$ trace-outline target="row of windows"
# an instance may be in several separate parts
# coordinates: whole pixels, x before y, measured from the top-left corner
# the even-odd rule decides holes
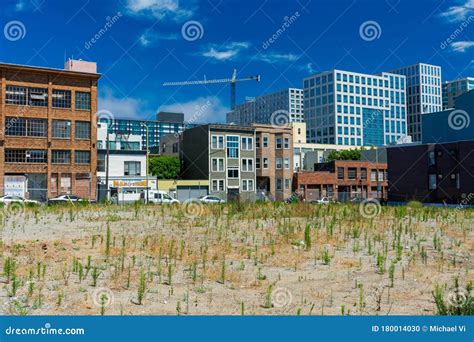
[[[346,169],[343,167],[338,167],[337,170],[337,178],[341,180],[346,179],[352,180],[356,180],[358,176],[358,172],[359,173],[359,177],[362,181],[367,179],[367,169],[365,168],[360,168],[359,170],[355,167],[348,167],[346,173]],[[376,170],[372,169],[371,172],[371,181],[377,181],[377,171],[378,173],[378,181],[382,181],[387,178],[386,177],[383,170]]]
[[[5,124],[5,135],[10,136],[37,137],[47,137],[48,129],[48,123],[47,119],[20,118],[16,117],[7,117]],[[71,136],[71,120],[52,120],[52,138],[60,138],[69,139]],[[75,121],[75,139],[82,139],[89,140],[91,136],[91,131],[90,122],[80,121]]]
[[[223,179],[214,179],[216,180],[212,180],[212,191],[214,192],[221,191],[225,191],[225,180]],[[255,190],[254,181],[253,179],[243,179],[241,182],[242,191],[253,191]]]
[[[10,163],[47,163],[47,150],[40,150],[14,149],[5,149],[5,162]],[[67,150],[52,150],[51,161],[54,164],[71,164],[71,151]],[[91,154],[90,156],[90,151],[74,151],[74,160],[75,164],[90,164]]]
[[[284,148],[285,149],[289,149],[290,147],[290,142],[289,138],[276,137],[275,142],[275,147],[276,149],[280,149]],[[260,147],[267,148],[269,145],[269,137],[267,136],[263,136],[262,139],[262,143],[261,145],[260,137],[256,137],[256,148],[262,148]]]
[[[6,92],[5,103],[13,105],[25,105],[43,107],[48,107],[48,88],[35,88],[10,85],[6,87]],[[71,90],[52,89],[52,108],[71,108]],[[86,92],[75,91],[75,110],[90,110],[91,106],[91,94]]]
[[[276,158],[275,161],[275,168],[280,170],[284,168],[285,169],[290,169],[290,158]],[[256,168],[261,170],[262,166],[264,170],[269,168],[269,163],[268,158],[264,158],[260,159],[261,158],[256,158]],[[261,162],[263,162],[263,166],[262,164]]]
[[[224,158],[212,158],[211,161],[211,170],[214,172],[224,172],[225,168],[225,163]],[[254,171],[253,164],[253,159],[249,158],[245,158],[241,160],[241,170],[244,172],[250,172]]]

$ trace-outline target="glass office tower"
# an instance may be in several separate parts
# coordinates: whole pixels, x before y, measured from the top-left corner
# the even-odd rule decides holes
[[[380,146],[396,142],[407,134],[406,120],[406,85],[404,76],[387,73],[373,75],[337,70],[332,70],[313,75],[304,79],[304,97],[305,119],[307,126],[307,140],[311,143],[333,144],[355,146]]]

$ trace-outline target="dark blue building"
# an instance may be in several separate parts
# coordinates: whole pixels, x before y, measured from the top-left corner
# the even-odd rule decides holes
[[[422,115],[422,144],[441,143],[446,143],[460,141],[474,140],[474,89],[459,96],[455,100],[455,108],[448,109],[440,112],[436,112]]]

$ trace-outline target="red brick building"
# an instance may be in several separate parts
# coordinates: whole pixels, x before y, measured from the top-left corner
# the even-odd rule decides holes
[[[1,83],[0,100],[0,176],[0,193],[18,194],[30,198],[44,201],[48,198],[64,193],[75,194],[85,198],[96,199],[96,138],[97,82],[100,77],[96,72],[96,63],[69,60],[64,69],[57,69],[10,64],[0,64]]]
[[[302,171],[295,173],[293,186],[295,190],[301,192],[307,201],[313,201],[324,197],[328,197],[334,200],[345,201],[355,198],[381,198],[385,199],[387,196],[387,163],[374,163],[363,161],[334,161],[332,162],[315,164],[315,171]]]

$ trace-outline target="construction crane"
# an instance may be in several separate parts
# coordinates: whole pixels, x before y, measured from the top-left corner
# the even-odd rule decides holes
[[[230,92],[231,110],[235,110],[236,100],[236,83],[244,81],[251,81],[256,80],[254,81],[260,82],[260,75],[253,76],[237,79],[237,70],[234,68],[233,73],[231,78],[217,79],[213,79],[209,80],[204,77],[204,79],[195,81],[167,82],[163,83],[163,86],[179,86],[198,85],[209,84],[226,83],[230,83]]]

